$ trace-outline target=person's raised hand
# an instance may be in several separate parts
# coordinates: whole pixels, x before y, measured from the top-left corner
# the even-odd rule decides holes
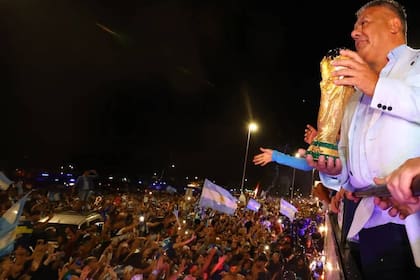
[[[317,134],[317,130],[312,126],[308,124],[307,123],[304,133],[304,139],[305,143],[310,144],[308,145],[312,144],[313,140]]]

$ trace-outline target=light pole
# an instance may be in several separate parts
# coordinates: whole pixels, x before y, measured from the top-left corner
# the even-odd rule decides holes
[[[294,189],[295,181],[295,176],[296,168],[293,168],[292,184],[291,189],[290,199],[292,200],[293,198]],[[296,158],[300,158],[300,154],[297,152],[295,155]]]
[[[245,156],[244,160],[242,177],[241,184],[241,194],[239,199],[240,201],[245,203],[246,201],[245,195],[244,192],[244,186],[246,170],[248,153],[250,140],[251,132],[252,132],[256,131],[258,127],[257,126],[255,123],[251,122],[248,126],[248,130],[246,146]]]
[[[311,193],[310,191],[311,196],[313,195],[313,191],[315,186],[314,185],[315,181],[314,183],[314,179],[315,173],[314,175],[315,171],[315,167],[314,169],[312,169],[311,184]]]

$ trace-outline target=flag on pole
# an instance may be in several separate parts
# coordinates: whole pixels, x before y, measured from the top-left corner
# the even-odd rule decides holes
[[[14,181],[11,181],[1,170],[0,172],[0,190],[7,190]]]
[[[282,198],[281,197],[280,206],[280,213],[284,215],[290,219],[292,221],[294,220],[295,214],[298,211],[295,206],[288,202]]]
[[[201,195],[199,203],[199,206],[203,208],[209,208],[225,213],[229,215],[233,215],[237,207],[237,199],[230,194],[226,189],[213,183],[207,179],[205,179],[203,186]]]
[[[251,198],[250,198],[247,205],[247,209],[257,212],[260,208],[261,204],[257,201]]]
[[[27,200],[30,193],[30,191],[18,201],[11,206],[0,218],[0,257],[9,254],[13,251],[14,243],[16,238],[16,234],[15,230],[19,222],[20,217],[22,213],[24,205]]]

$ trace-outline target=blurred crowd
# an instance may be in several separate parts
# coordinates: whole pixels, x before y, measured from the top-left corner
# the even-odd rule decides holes
[[[292,202],[299,210],[295,219],[291,220],[280,213],[280,198],[268,197],[259,200],[261,206],[258,211],[253,211],[240,204],[234,215],[227,215],[211,209],[198,208],[199,192],[189,196],[161,191],[145,191],[140,194],[124,193],[97,195],[92,192],[82,200],[76,188],[54,193],[46,189],[33,189],[24,207],[13,252],[0,260],[0,280],[7,279],[125,279],[129,280],[152,279],[252,279],[319,279],[322,274],[322,264],[318,261],[322,253],[324,236],[319,229],[324,221],[324,215],[317,202],[307,199],[297,198]],[[48,221],[55,213],[68,210],[79,212],[97,212],[103,217],[103,225],[94,224],[82,230],[67,225],[63,231],[50,226]],[[19,190],[14,187],[0,193],[1,215],[29,189]]]

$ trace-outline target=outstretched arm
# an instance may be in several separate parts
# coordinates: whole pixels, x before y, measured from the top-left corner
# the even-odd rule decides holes
[[[284,165],[301,170],[306,171],[312,170],[311,166],[307,164],[306,160],[303,158],[299,158],[285,154],[275,150],[270,149],[260,148],[262,153],[255,156],[253,160],[254,164],[264,166],[268,163],[274,161],[279,164]]]

